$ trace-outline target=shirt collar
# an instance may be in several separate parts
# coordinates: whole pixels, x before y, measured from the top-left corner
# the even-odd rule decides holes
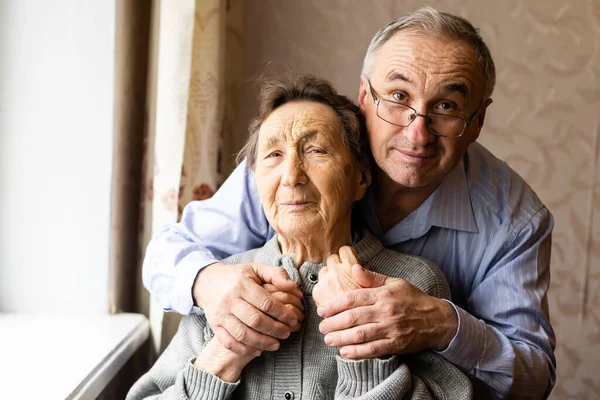
[[[429,225],[475,233],[479,233],[476,223],[472,206],[469,187],[466,174],[464,161],[461,161],[445,178],[440,185],[421,207],[415,211],[424,217],[429,223]]]
[[[374,198],[368,199],[370,211],[364,214],[367,218],[367,224],[386,246],[410,239],[416,239],[426,234],[432,226],[477,233],[478,231],[472,207],[464,161],[461,161],[443,180],[436,190],[414,211],[398,224],[384,233],[378,220]]]

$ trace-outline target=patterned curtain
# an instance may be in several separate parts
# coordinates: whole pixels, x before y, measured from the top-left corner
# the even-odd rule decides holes
[[[211,196],[233,168],[234,143],[238,142],[233,136],[237,129],[242,61],[243,5],[242,0],[189,0],[167,1],[155,0],[153,9],[148,92],[148,134],[145,153],[145,193],[141,247],[145,247],[152,234],[165,224],[179,219],[183,208],[189,201],[205,199]],[[156,302],[150,301],[150,318],[155,348],[160,352],[168,343],[177,327],[179,315],[163,313]]]

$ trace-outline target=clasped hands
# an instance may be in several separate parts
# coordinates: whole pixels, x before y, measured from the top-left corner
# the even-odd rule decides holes
[[[392,278],[367,270],[361,266],[353,250],[347,246],[340,248],[339,255],[329,256],[326,267],[319,272],[319,283],[314,287],[312,295],[318,307],[317,312],[323,319],[319,327],[324,336],[325,344],[339,348],[341,357],[352,359],[372,358],[402,353],[414,353],[428,348],[442,350],[447,347],[456,330],[456,315],[451,305],[444,301],[425,294],[405,280],[398,278]],[[279,349],[279,340],[288,338],[290,333],[299,330],[304,317],[302,301],[303,295],[283,268],[261,264],[228,264],[216,263],[207,267],[197,276],[193,289],[193,296],[196,304],[203,309],[219,343],[212,343],[206,348],[214,350],[210,356],[213,360],[220,354],[228,354],[227,350],[241,356],[236,358],[241,370],[250,360],[260,355],[262,351],[273,351]]]

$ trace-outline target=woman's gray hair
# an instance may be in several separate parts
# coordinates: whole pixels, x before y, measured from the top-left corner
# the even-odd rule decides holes
[[[363,172],[370,168],[371,156],[367,135],[365,119],[357,105],[347,97],[337,93],[329,82],[311,75],[298,78],[289,77],[282,79],[272,79],[262,78],[261,89],[259,96],[259,109],[257,113],[252,119],[249,125],[249,135],[245,144],[237,156],[238,165],[243,159],[247,159],[248,166],[253,170],[256,164],[259,131],[262,124],[271,113],[284,104],[295,101],[311,101],[327,105],[334,111],[340,123],[342,140],[350,152],[355,163]]]
[[[392,21],[376,33],[369,45],[364,59],[362,73],[366,77],[370,77],[373,67],[375,53],[381,47],[400,30],[407,30],[406,35],[426,35],[441,38],[452,38],[465,41],[471,45],[477,57],[477,61],[482,71],[484,82],[484,97],[489,98],[493,91],[496,79],[494,63],[488,47],[481,37],[478,30],[466,19],[452,14],[438,11],[431,7],[423,7],[413,12],[407,13]]]

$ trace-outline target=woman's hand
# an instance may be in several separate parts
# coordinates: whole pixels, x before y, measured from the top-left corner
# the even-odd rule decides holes
[[[197,358],[193,362],[195,366],[215,375],[224,381],[229,382],[237,382],[243,369],[254,357],[254,355],[245,356],[241,356],[229,350],[223,346],[216,336],[210,340]]]
[[[261,286],[277,300],[284,304],[284,306],[293,312],[297,319],[298,323],[290,328],[290,332],[298,332],[301,328],[301,323],[304,319],[304,307],[301,300],[303,296],[300,290],[296,288],[286,291],[278,289],[277,287],[270,283],[266,283]]]
[[[226,382],[236,382],[239,378],[243,369],[257,355],[253,353],[243,356],[227,349],[215,335],[207,344],[201,353],[194,361],[195,366],[213,374]],[[281,290],[269,282],[261,285],[269,294],[279,301],[295,315],[298,323],[290,328],[293,333],[301,329],[301,323],[304,319],[304,307],[301,300],[302,294],[298,288],[292,288],[287,291]]]
[[[339,255],[335,254],[328,257],[326,266],[321,269],[319,273],[319,282],[314,286],[312,294],[316,304],[318,306],[344,292],[362,288],[362,287],[352,274],[352,269],[354,265],[360,267],[358,257],[352,248],[348,246],[342,246],[339,251]]]

